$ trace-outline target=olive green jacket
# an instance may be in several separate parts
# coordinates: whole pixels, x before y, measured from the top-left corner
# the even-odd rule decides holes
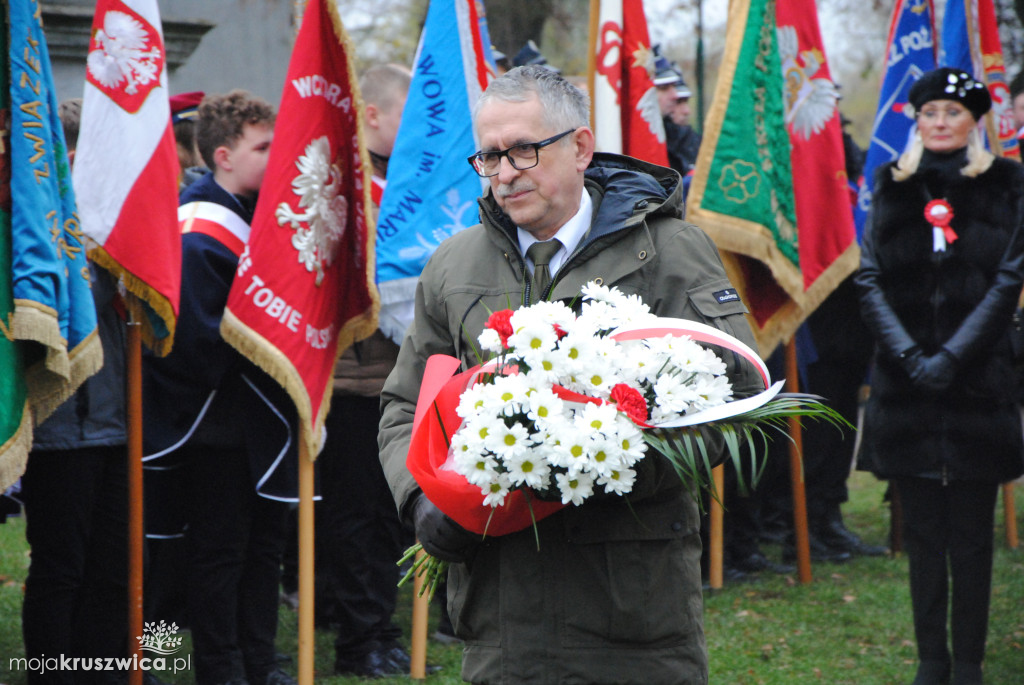
[[[454,564],[448,578],[449,609],[457,634],[466,640],[462,677],[474,683],[707,683],[707,663],[702,618],[698,508],[667,461],[652,450],[637,466],[638,478],[628,497],[603,496],[559,512],[538,523],[539,549],[533,530],[483,540],[467,564]],[[583,284],[594,280],[642,298],[658,316],[686,318],[714,326],[753,345],[743,306],[726,277],[716,247],[700,229],[681,220],[680,176],[674,171],[617,155],[598,154],[585,175],[594,210],[590,231],[558,271],[546,299],[577,300]],[[530,280],[512,223],[488,193],[480,201],[482,223],[445,240],[426,266],[418,285],[414,321],[382,393],[381,460],[401,512],[419,491],[405,464],[417,394],[426,358],[435,353],[460,357],[468,367],[478,363],[476,339],[491,312],[523,305]],[[725,356],[737,393],[754,392],[763,388],[746,362],[740,368],[731,353]]]

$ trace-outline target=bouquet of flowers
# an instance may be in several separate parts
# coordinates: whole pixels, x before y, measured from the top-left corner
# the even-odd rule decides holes
[[[694,494],[701,487],[712,488],[711,471],[718,453],[707,444],[707,429],[723,436],[728,456],[738,463],[745,456],[753,462],[755,480],[763,468],[758,458],[769,428],[784,431],[791,416],[811,416],[844,425],[843,417],[809,395],[778,395],[782,382],[771,385],[765,363],[743,342],[696,322],[655,317],[640,299],[591,282],[584,287],[580,315],[561,302],[541,302],[521,309],[494,312],[479,338],[481,350],[491,356],[490,361],[453,379],[428,368],[417,409],[413,442],[407,463],[427,497],[464,528],[483,534],[504,534],[520,530],[565,506],[578,506],[598,492],[628,497],[637,476],[634,468],[652,447],[667,459]],[[735,399],[725,362],[702,342],[733,352],[757,368],[768,390],[749,398]],[[425,571],[432,587],[445,564],[424,556],[406,576]],[[433,407],[437,420],[424,422],[427,406]],[[418,544],[400,562],[408,561],[418,550]]]

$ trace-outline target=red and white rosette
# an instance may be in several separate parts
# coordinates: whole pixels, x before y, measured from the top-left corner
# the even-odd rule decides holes
[[[933,251],[938,252],[946,250],[947,245],[953,243],[958,237],[950,225],[954,215],[951,205],[945,199],[931,200],[924,209],[925,219],[933,226]]]

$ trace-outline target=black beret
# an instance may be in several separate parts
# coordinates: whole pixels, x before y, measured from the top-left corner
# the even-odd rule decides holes
[[[971,112],[975,120],[979,120],[991,108],[992,102],[986,85],[960,69],[943,67],[926,73],[910,88],[908,101],[919,112],[925,103],[936,100],[951,100],[959,102]]]

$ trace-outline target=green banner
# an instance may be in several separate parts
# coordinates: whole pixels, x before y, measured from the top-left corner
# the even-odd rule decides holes
[[[778,248],[794,265],[798,265],[795,205],[793,197],[789,134],[784,124],[783,77],[776,32],[775,0],[751,0],[724,110],[701,202],[701,208],[764,226],[772,235]]]

